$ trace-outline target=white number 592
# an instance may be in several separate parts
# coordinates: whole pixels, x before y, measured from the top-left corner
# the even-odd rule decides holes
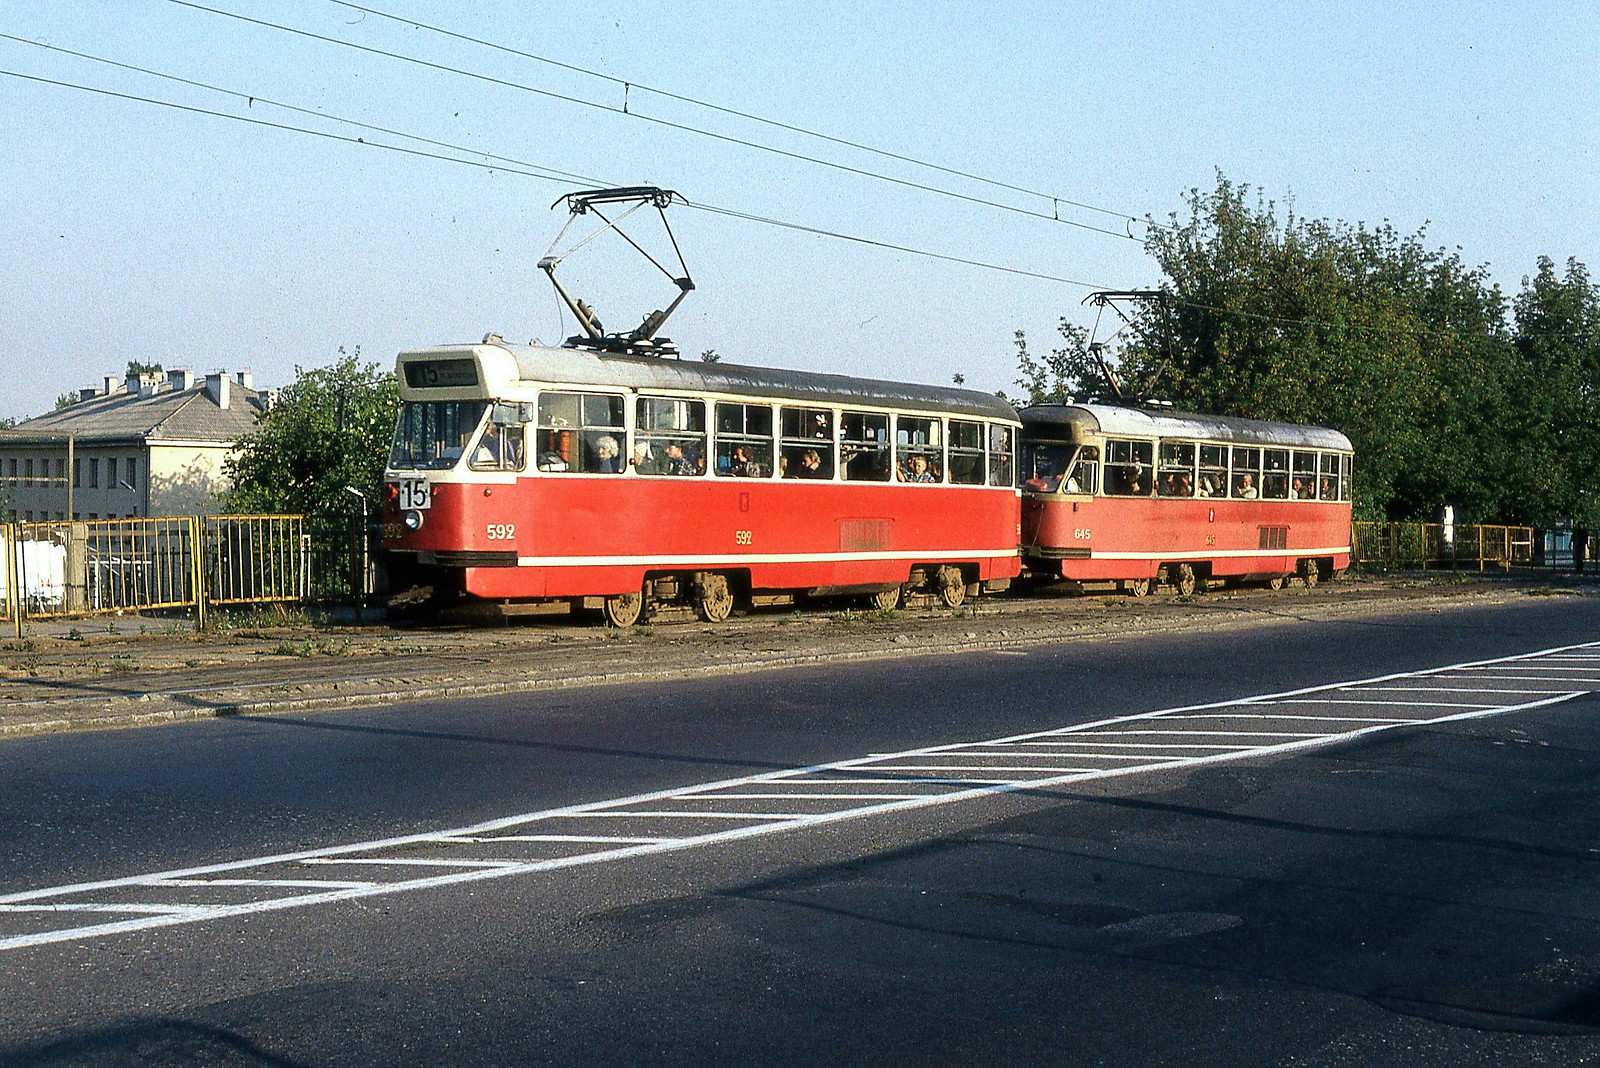
[[[515,540],[515,524],[487,524],[486,533],[488,540]]]

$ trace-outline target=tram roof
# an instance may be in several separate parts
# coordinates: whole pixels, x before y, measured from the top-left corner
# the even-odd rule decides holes
[[[514,358],[520,379],[582,386],[619,387],[643,390],[665,389],[747,395],[827,405],[861,405],[928,410],[1016,422],[1016,409],[996,396],[978,391],[847,376],[642,355],[614,354],[579,348],[513,344],[501,342],[406,351],[402,356],[464,356],[469,351],[502,350]]]
[[[1349,451],[1353,448],[1347,436],[1336,430],[1304,425],[1222,416],[1152,410],[1101,404],[1041,404],[1023,408],[1019,413],[1025,427],[1052,426],[1115,436],[1198,439],[1253,445],[1316,448]]]

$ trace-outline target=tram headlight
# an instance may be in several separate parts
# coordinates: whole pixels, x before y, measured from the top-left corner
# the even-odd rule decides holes
[[[424,513],[419,510],[412,509],[404,512],[402,518],[403,523],[406,528],[411,531],[416,531],[421,529],[424,523]]]

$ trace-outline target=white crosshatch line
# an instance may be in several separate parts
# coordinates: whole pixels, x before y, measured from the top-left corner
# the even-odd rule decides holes
[[[995,739],[925,747],[519,814],[452,829],[0,895],[0,951],[554,870],[705,846],[790,830],[965,801],[999,794],[1303,750],[1409,726],[1452,722],[1548,706],[1600,690],[1600,641],[1505,657],[1148,712]],[[1533,682],[1584,684],[1565,688],[1501,688],[1507,670],[1547,670],[1540,660],[1571,673],[1575,660],[1594,660],[1593,676],[1528,676]],[[539,856],[462,856],[463,851],[488,847],[508,852],[544,846],[555,851]],[[1282,722],[1293,729],[1216,729],[1220,722]],[[1353,704],[1390,708],[1391,716],[1357,715]],[[157,891],[190,891],[181,902],[158,900]],[[790,802],[787,812],[760,808],[770,802]],[[1471,692],[1484,695],[1481,704],[1460,699]],[[1403,699],[1377,697],[1388,692],[1414,695]],[[1431,691],[1448,700],[1418,700]],[[1321,732],[1305,729],[1316,722],[1330,728]],[[1318,705],[1331,708],[1324,716],[1309,709]]]

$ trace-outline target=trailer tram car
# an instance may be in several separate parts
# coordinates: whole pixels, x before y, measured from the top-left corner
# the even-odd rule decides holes
[[[565,347],[505,344],[492,335],[482,344],[404,351],[396,364],[402,406],[385,477],[384,542],[391,589],[431,593],[433,603],[463,597],[509,602],[560,602],[601,611],[608,623],[626,627],[655,605],[690,605],[706,621],[725,620],[737,603],[782,603],[798,595],[863,594],[885,608],[918,590],[953,606],[980,589],[1001,589],[1020,572],[1015,447],[1020,426],[1011,406],[980,392]]]
[[[1131,595],[1142,596],[1155,584],[1171,585],[1181,594],[1230,581],[1260,581],[1278,589],[1292,575],[1309,585],[1347,569],[1351,558],[1351,443],[1341,432],[1315,427],[1096,404],[1032,406],[1021,410],[1022,561],[1029,574],[1085,582],[1114,582]]]

